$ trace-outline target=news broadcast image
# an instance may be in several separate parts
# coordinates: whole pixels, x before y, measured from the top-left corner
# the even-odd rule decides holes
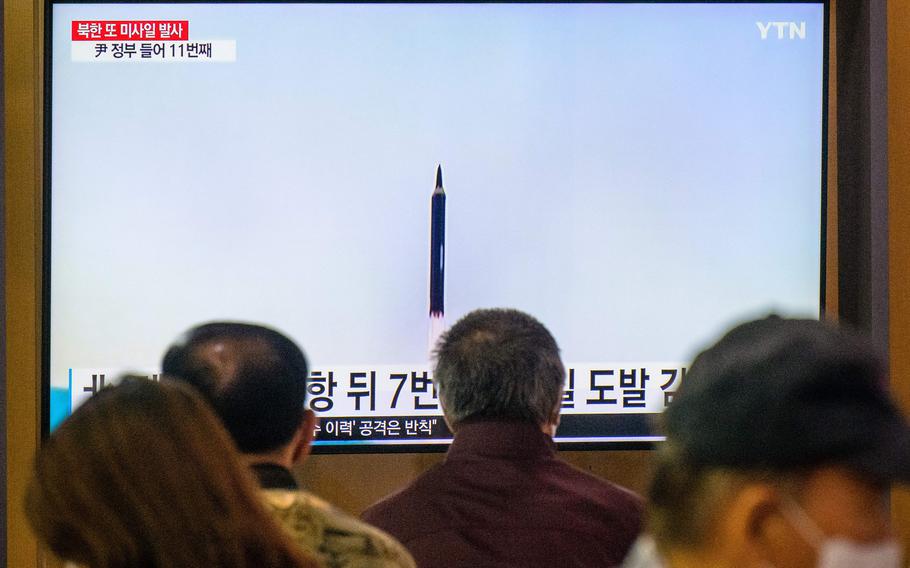
[[[769,314],[819,317],[822,266],[824,9],[822,3],[636,4],[182,4],[53,4],[50,105],[50,429],[121,371],[140,371],[155,380],[164,350],[180,333],[203,321],[234,320],[267,323],[300,343],[312,364],[308,403],[322,418],[316,448],[328,451],[444,446],[450,440],[431,378],[433,337],[475,308],[512,307],[531,313],[549,328],[559,344],[568,373],[558,441],[593,444],[655,441],[649,425],[684,379],[686,364],[712,337],[744,318]]]

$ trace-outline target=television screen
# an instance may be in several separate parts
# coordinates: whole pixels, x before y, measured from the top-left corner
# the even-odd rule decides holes
[[[443,448],[450,440],[432,381],[432,346],[446,327],[478,307],[514,307],[534,315],[554,333],[568,371],[557,441],[575,447],[613,447],[657,440],[649,426],[685,378],[686,363],[712,337],[740,319],[772,313],[818,317],[822,309],[826,12],[823,2],[371,4],[317,3],[60,3],[52,3],[48,27],[46,149],[46,427],[48,431],[87,398],[126,369],[157,379],[162,354],[171,341],[194,324],[215,320],[262,321],[298,340],[311,361],[308,405],[321,416],[317,451],[383,451]]]

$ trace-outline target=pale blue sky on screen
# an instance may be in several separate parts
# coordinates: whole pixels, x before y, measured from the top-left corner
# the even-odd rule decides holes
[[[714,334],[744,315],[779,312],[818,315],[822,116],[823,11],[821,5],[274,5],[59,5],[54,7],[53,88],[52,382],[65,383],[67,367],[156,366],[169,339],[196,322],[227,318],[269,322],[298,338],[316,364],[416,363],[427,359],[428,205],[437,163],[442,163],[447,194],[446,318],[449,323],[476,307],[513,306],[529,311],[552,328],[567,361],[685,361]],[[99,64],[70,62],[70,21],[74,19],[188,19],[191,40],[233,39],[238,43],[235,64]],[[761,40],[758,21],[806,21],[806,40]]]

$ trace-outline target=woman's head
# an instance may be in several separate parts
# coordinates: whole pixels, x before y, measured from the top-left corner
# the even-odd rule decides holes
[[[51,436],[36,458],[34,476],[27,492],[26,509],[33,528],[50,549],[61,558],[94,568],[111,568],[133,566],[175,567],[196,566],[240,567],[245,566],[286,567],[309,565],[261,505],[259,496],[226,431],[199,396],[187,386],[167,381],[158,382],[128,376],[117,386],[102,390],[78,409]]]

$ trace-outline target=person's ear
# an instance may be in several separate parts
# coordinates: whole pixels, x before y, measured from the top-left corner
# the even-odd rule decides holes
[[[295,437],[295,444],[292,458],[294,463],[302,463],[310,453],[312,448],[312,443],[315,437],[318,418],[312,410],[307,409],[304,414],[304,418]]]
[[[723,554],[734,566],[762,566],[777,559],[777,543],[774,537],[774,525],[779,516],[779,509],[777,492],[771,485],[760,483],[750,483],[741,488],[731,499],[728,507],[718,520],[719,542],[723,543],[724,549]]]
[[[438,403],[443,416],[444,422],[449,431],[454,435],[456,430],[452,423],[450,421],[448,417],[448,413],[447,413],[441,396],[438,396]]]
[[[449,421],[448,417],[443,411],[443,416],[444,422],[449,430],[453,435],[456,433],[456,429],[453,424]]]
[[[776,487],[767,483],[753,483],[747,485],[738,493],[730,507],[730,541],[736,543],[738,554],[735,565],[740,566],[755,566],[810,567],[815,565],[815,550],[799,534],[782,512],[784,498]]]
[[[767,485],[752,485],[747,488],[743,497],[745,510],[745,537],[750,540],[764,540],[768,535],[769,527],[779,515],[779,499],[775,490]]]

